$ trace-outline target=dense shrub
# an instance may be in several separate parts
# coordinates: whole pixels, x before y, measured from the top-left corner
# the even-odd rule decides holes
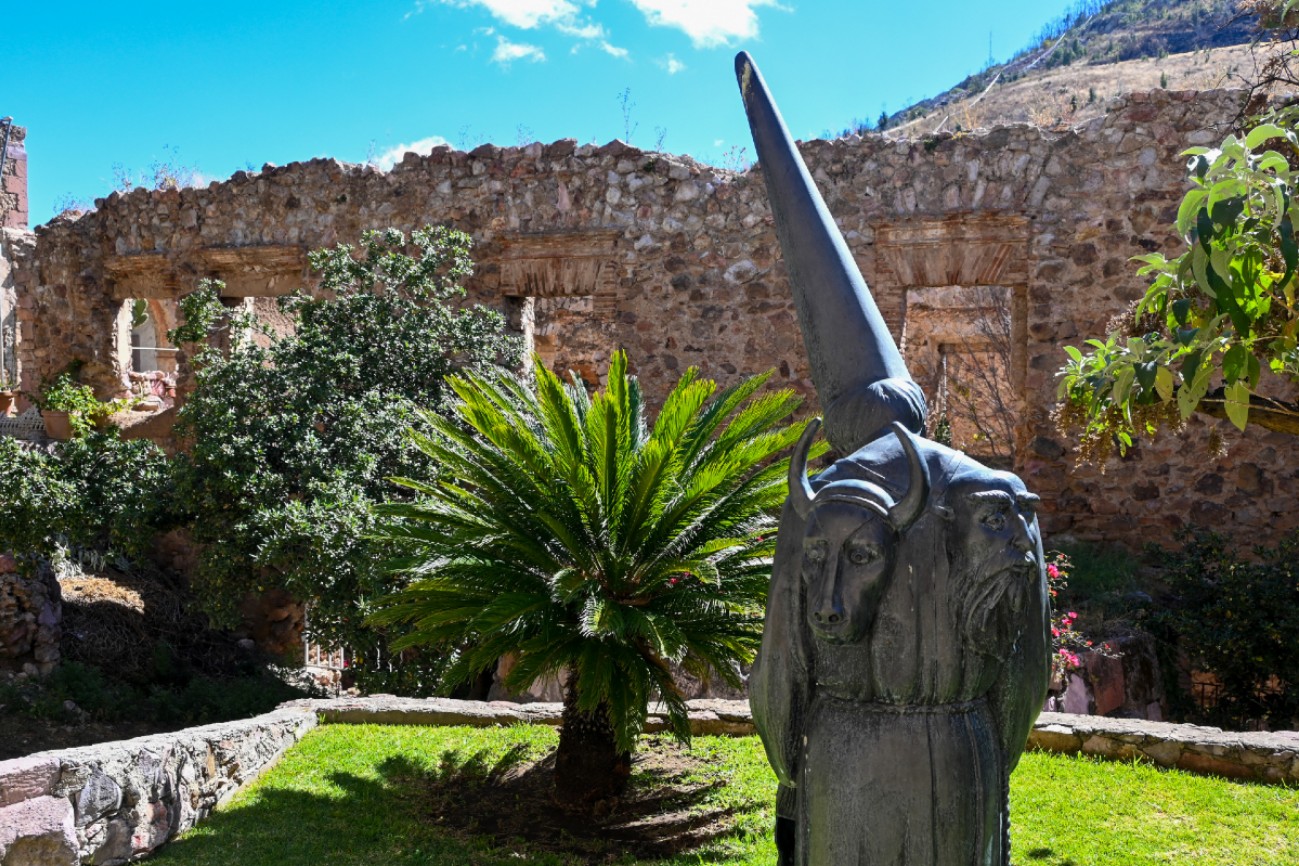
[[[187,325],[173,334],[173,342],[203,343],[214,330],[228,329],[226,351],[203,347],[195,356],[196,388],[180,414],[178,430],[193,446],[178,464],[178,496],[203,550],[193,589],[218,624],[235,624],[240,601],[248,594],[278,588],[312,604],[310,626],[320,641],[369,653],[380,639],[360,622],[381,582],[373,564],[384,554],[371,539],[370,504],[401,493],[386,480],[392,476],[427,476],[434,471],[426,456],[411,445],[406,431],[428,427],[418,409],[441,410],[447,374],[517,363],[519,344],[505,335],[503,318],[493,310],[457,307],[461,282],[471,271],[468,235],[431,226],[407,236],[396,230],[365,233],[358,251],[347,245],[309,254],[323,297],[287,297],[280,306],[296,320],[293,333],[252,338],[256,324],[249,316],[228,318],[211,283],[181,302]]]
[[[154,531],[168,521],[169,462],[163,451],[148,441],[123,441],[115,429],[57,444],[49,451],[31,448],[9,437],[0,437],[0,549],[18,554],[51,557],[59,546],[111,555],[139,556],[149,547]]]
[[[1178,551],[1162,553],[1162,563],[1167,569],[1165,578],[1174,596],[1171,604],[1153,614],[1151,624],[1186,653],[1194,667],[1214,673],[1223,684],[1215,705],[1202,711],[1203,720],[1233,728],[1245,728],[1261,722],[1270,728],[1291,728],[1299,719],[1299,595],[1299,534],[1283,540],[1276,548],[1257,547],[1251,560],[1232,550],[1223,536],[1202,532],[1182,535]]]

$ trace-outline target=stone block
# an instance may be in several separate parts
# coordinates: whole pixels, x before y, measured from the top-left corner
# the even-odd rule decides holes
[[[1179,757],[1176,764],[1178,768],[1199,774],[1223,776],[1229,778],[1250,778],[1255,775],[1253,771],[1239,763],[1196,750],[1186,749]]]
[[[1043,725],[1035,728],[1030,735],[1029,742],[1030,748],[1056,753],[1072,754],[1078,752],[1082,746],[1081,740],[1069,726],[1059,725]]]
[[[40,796],[15,805],[0,807],[0,862],[6,866],[75,866],[79,862],[77,842],[73,825],[73,807],[65,798]]]
[[[1120,658],[1107,657],[1092,653],[1085,656],[1085,663],[1094,699],[1094,712],[1098,715],[1106,715],[1122,707],[1125,701],[1124,665]]]
[[[57,758],[34,756],[4,761],[0,761],[0,808],[14,805],[30,799],[52,794],[59,772],[59,762]]]
[[[104,832],[103,839],[91,854],[90,861],[95,866],[122,863],[130,859],[133,853],[131,824],[123,818],[114,818],[108,822]]]
[[[104,815],[117,810],[122,805],[122,789],[118,782],[99,769],[94,769],[77,795],[76,803],[77,827],[84,827],[94,822]]]
[[[1075,671],[1067,676],[1066,688],[1063,698],[1063,712],[1078,715],[1087,715],[1091,713],[1092,701],[1089,684],[1085,678]]]
[[[1143,753],[1155,763],[1164,767],[1176,766],[1183,750],[1182,744],[1171,741],[1157,741],[1147,745],[1142,748]]]

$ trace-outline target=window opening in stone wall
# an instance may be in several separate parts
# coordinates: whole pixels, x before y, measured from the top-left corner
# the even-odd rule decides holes
[[[124,350],[119,358],[119,367],[122,371],[122,386],[125,393],[142,401],[138,408],[157,410],[174,405],[176,378],[178,363],[178,349],[169,343],[166,332],[174,325],[176,314],[175,302],[155,299],[128,299],[123,303],[118,322],[119,332],[119,347]]]
[[[949,286],[912,289],[907,292],[905,354],[910,371],[925,390],[931,404],[932,434],[996,468],[1012,468],[1015,454],[1015,432],[1019,417],[1015,370],[1016,347],[1014,302],[1016,294],[1009,288],[994,286]]]
[[[994,468],[1009,469],[1013,467],[1015,414],[1009,384],[1010,366],[1008,357],[988,346],[976,347],[967,342],[941,344],[939,350],[938,413],[947,420],[952,447],[966,451]]]
[[[590,388],[598,387],[610,356],[608,324],[614,318],[620,269],[616,257],[617,231],[543,233],[515,236],[504,239],[500,271],[501,294],[507,298],[507,315],[511,325],[524,337],[526,349],[567,382],[573,372]]]
[[[546,367],[557,373],[567,382],[570,371],[575,372],[588,386],[598,387],[600,380],[600,368],[593,362],[600,349],[593,344],[591,333],[594,313],[594,297],[587,296],[535,297],[535,318],[532,349]]]

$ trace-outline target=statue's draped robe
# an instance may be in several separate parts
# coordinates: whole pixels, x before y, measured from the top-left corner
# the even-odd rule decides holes
[[[762,647],[750,681],[754,718],[781,783],[778,813],[797,820],[797,866],[1000,866],[1008,861],[1005,809],[1008,774],[1017,761],[1045,693],[1049,662],[1049,624],[1045,582],[1039,574],[1027,579],[1026,610],[1000,612],[992,627],[969,639],[962,634],[961,583],[982,577],[962,568],[961,551],[950,522],[931,507],[900,541],[895,568],[866,641],[853,645],[829,645],[813,637],[805,622],[801,575],[803,522],[787,503],[782,519]],[[893,436],[869,444],[813,480],[813,488],[847,477],[871,480],[900,496],[908,482],[907,464]],[[939,504],[951,484],[977,476],[980,485],[1014,494],[1025,489],[1015,476],[992,471],[959,453],[926,440],[923,452],[936,483],[930,501]]]

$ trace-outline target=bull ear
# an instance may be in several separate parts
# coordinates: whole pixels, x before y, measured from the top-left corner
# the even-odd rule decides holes
[[[822,420],[818,417],[809,421],[791,457],[788,480],[790,500],[796,512],[801,518],[806,519],[811,511],[815,494],[807,477],[807,460],[812,442],[821,426]]]
[[[889,509],[889,521],[898,532],[902,532],[916,521],[924,511],[929,497],[930,487],[930,477],[927,463],[918,451],[914,435],[900,423],[895,421],[891,426],[893,431],[906,454],[910,469],[910,482],[906,495]]]

